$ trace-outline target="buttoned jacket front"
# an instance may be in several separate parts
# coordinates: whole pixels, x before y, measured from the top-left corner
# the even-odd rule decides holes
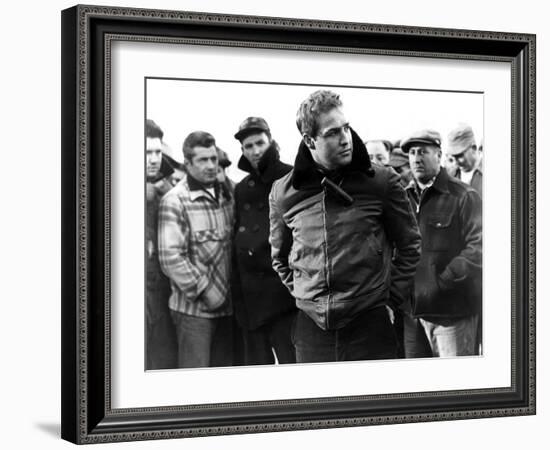
[[[235,188],[236,221],[234,244],[234,256],[233,297],[236,317],[242,327],[252,330],[295,308],[294,300],[273,269],[271,262],[271,249],[268,241],[269,233],[269,209],[268,198],[273,182],[288,173],[293,167],[280,161],[278,147],[274,140],[259,161],[257,171],[243,155],[239,161],[239,168],[249,173]]]
[[[415,293],[413,301],[413,315],[424,318],[456,318],[465,317],[479,312],[481,303],[482,249],[481,198],[474,188],[447,174],[445,169],[441,168],[432,185],[420,193],[413,179],[406,189],[412,206],[416,213],[422,239],[422,253],[415,277]]]

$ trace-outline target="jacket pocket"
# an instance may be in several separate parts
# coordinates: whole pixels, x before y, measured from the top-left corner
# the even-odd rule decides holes
[[[426,250],[433,251],[447,251],[454,243],[450,242],[453,237],[451,232],[452,220],[452,214],[431,214],[426,221],[426,229],[424,234],[422,237],[425,243],[424,245]]]
[[[205,230],[198,230],[193,233],[194,252],[198,262],[206,266],[209,266],[218,261],[222,254],[225,247],[226,236],[218,230],[214,229],[207,229]]]
[[[415,277],[414,302],[413,311],[415,315],[431,314],[439,308],[437,304],[440,291],[437,281],[436,267],[434,263],[418,264]]]

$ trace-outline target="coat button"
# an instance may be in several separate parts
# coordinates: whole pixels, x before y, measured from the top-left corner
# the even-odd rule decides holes
[[[238,231],[242,233],[243,232],[247,229],[243,226],[240,226],[238,230]]]
[[[254,232],[258,232],[260,228],[261,227],[257,224],[256,224],[252,227],[252,231]]]
[[[254,180],[249,180],[248,182],[248,186],[252,188],[254,187],[256,183],[255,182]]]
[[[245,203],[243,206],[243,208],[245,211],[249,211],[251,209],[251,205],[249,203]]]

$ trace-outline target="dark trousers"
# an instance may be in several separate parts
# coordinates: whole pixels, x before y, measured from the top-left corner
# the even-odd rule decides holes
[[[433,356],[431,347],[423,327],[419,319],[411,317],[407,314],[403,314],[404,334],[404,340],[405,358],[420,358],[431,357]]]
[[[176,329],[178,349],[178,362],[177,367],[182,368],[212,367],[231,366],[233,362],[233,325],[232,316],[228,316],[216,318],[202,318],[171,311],[172,318]]]
[[[146,370],[167,369],[176,367],[177,363],[177,351],[176,334],[168,306],[168,302],[169,286],[167,290],[147,290],[146,309]]]
[[[295,350],[291,340],[291,329],[296,315],[296,311],[292,311],[276,318],[256,329],[252,330],[244,330],[244,364],[248,365],[275,364],[275,357],[277,362],[283,364],[296,362]]]
[[[296,350],[296,358],[298,363],[365,360],[384,359],[395,359],[397,355],[397,343],[394,329],[385,306],[363,312],[340,330],[321,330],[302,310],[298,314],[294,328],[293,339]]]

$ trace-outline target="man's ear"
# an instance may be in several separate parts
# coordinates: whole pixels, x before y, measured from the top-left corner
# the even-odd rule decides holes
[[[313,151],[314,149],[315,151],[315,144],[314,139],[310,136],[306,134],[303,134],[303,138],[304,142],[309,149]]]

